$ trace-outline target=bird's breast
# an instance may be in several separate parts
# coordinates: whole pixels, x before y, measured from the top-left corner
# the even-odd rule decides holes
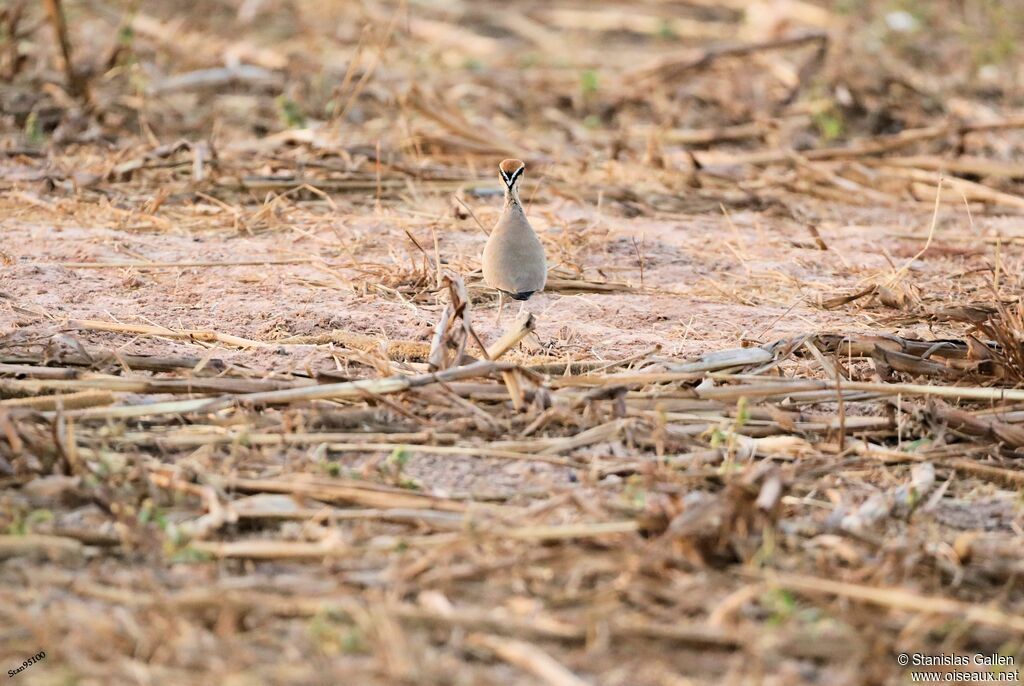
[[[506,211],[488,239],[484,252],[482,264],[485,282],[491,287],[512,293],[542,290],[546,282],[547,267],[543,246],[521,212],[517,216]]]

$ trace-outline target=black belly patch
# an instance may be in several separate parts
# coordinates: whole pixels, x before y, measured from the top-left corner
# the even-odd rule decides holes
[[[525,301],[529,299],[536,291],[528,291],[513,293],[506,291],[501,291],[510,297],[514,300],[519,301]]]

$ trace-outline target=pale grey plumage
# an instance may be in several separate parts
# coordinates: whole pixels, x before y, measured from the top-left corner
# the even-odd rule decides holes
[[[520,160],[504,160],[499,167],[501,177],[506,185],[504,209],[485,246],[482,263],[484,279],[488,286],[499,290],[518,300],[524,300],[534,293],[543,290],[546,283],[547,267],[543,246],[528,221],[519,198],[517,183],[525,166]]]

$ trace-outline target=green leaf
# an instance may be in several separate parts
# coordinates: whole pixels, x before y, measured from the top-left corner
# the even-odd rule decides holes
[[[581,90],[584,96],[590,96],[596,94],[599,88],[599,79],[597,71],[592,69],[586,69],[581,74]]]
[[[27,139],[33,144],[38,145],[43,143],[45,139],[38,117],[37,112],[33,110],[27,116],[24,127],[24,133]]]
[[[279,115],[282,122],[287,128],[305,128],[306,124],[306,117],[296,102],[282,94],[277,97],[275,101],[278,108]]]

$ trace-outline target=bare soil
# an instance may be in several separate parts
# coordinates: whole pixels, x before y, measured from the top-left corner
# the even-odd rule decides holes
[[[47,658],[11,678],[33,684],[835,684],[908,683],[899,655],[1004,655],[1010,664],[938,667],[957,676],[1014,673],[1024,661],[1024,431],[1024,308],[1020,300],[1024,236],[1024,88],[1011,39],[1024,16],[993,3],[798,2],[389,3],[198,0],[178,9],[164,3],[54,3],[69,19],[70,74],[55,48],[53,16],[23,1],[0,10],[0,493],[0,668],[14,669],[43,649]],[[527,159],[524,199],[551,263],[550,288],[496,320],[496,297],[480,280],[479,255],[502,206],[495,166],[506,155]],[[515,333],[514,344],[493,354],[481,350]]]

